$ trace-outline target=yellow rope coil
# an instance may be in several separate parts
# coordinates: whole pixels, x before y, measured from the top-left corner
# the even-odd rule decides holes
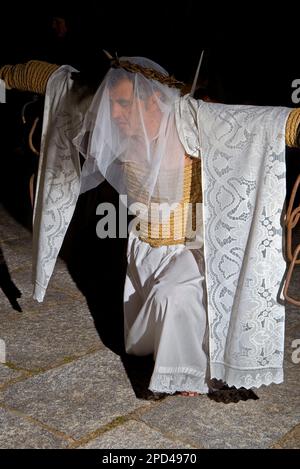
[[[297,109],[292,110],[289,115],[287,120],[286,127],[286,145],[290,147],[299,148],[299,144],[300,114],[300,108],[295,108]]]
[[[27,91],[41,94],[45,94],[47,84],[48,80],[52,73],[58,69],[59,65],[49,63],[42,61],[32,60],[24,64],[8,65],[4,65],[0,70],[0,78],[5,82],[7,89],[17,89],[21,91]]]
[[[201,216],[197,218],[197,203],[202,203],[201,174],[201,161],[198,159],[191,159],[190,163],[185,165],[184,172],[183,194],[182,201],[170,212],[165,221],[161,221],[160,215],[158,210],[159,206],[159,201],[151,200],[151,207],[148,212],[149,219],[140,218],[137,228],[139,231],[139,238],[153,247],[157,247],[165,245],[184,244],[186,240],[193,237],[193,233],[197,228],[197,222],[201,221]],[[139,182],[140,178],[137,172],[139,170],[130,163],[126,169],[126,174],[128,185],[130,191],[129,195],[136,196],[139,194],[139,202],[145,205]],[[177,175],[169,175],[173,177]]]

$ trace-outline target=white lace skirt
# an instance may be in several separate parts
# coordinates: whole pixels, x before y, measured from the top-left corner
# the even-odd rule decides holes
[[[127,256],[128,262],[124,296],[125,343],[127,353],[141,356],[150,354],[154,355],[155,365],[149,388],[154,392],[174,393],[178,391],[191,391],[203,393],[208,392],[207,379],[206,329],[207,325],[204,288],[204,264],[202,255],[200,250],[189,250],[184,244],[157,247],[153,248],[148,244],[140,240],[135,234],[131,233],[129,237]]]

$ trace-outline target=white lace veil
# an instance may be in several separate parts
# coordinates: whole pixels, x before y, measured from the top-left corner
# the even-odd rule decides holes
[[[180,97],[180,91],[142,73],[129,71],[121,66],[109,70],[97,91],[86,115],[81,131],[73,141],[85,158],[82,170],[82,193],[96,186],[105,179],[121,194],[127,195],[128,206],[135,202],[147,204],[152,201],[170,204],[180,202],[183,192],[184,149],[179,139],[175,123],[175,101]],[[124,57],[119,59],[120,64],[127,62],[148,69],[156,71],[163,77],[168,77],[167,71],[149,59],[137,57]]]

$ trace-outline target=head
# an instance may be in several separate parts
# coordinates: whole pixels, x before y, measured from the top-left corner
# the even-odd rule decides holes
[[[68,28],[66,20],[64,17],[57,16],[53,16],[52,18],[52,22],[51,26],[53,33],[56,38],[61,39],[65,38],[68,32]]]
[[[160,93],[149,86],[139,86],[138,91],[136,85],[136,79],[135,74],[129,73],[122,73],[119,69],[116,74],[116,79],[112,81],[109,91],[111,114],[112,118],[119,128],[122,133],[129,137],[141,135],[145,133],[150,140],[154,139],[157,135],[161,119],[161,112],[159,103]],[[144,77],[139,77],[139,81],[145,81]]]
[[[181,200],[183,182],[184,150],[178,136],[175,118],[175,103],[180,95],[180,90],[174,86],[174,80],[158,65],[148,59],[136,57],[122,58],[111,61],[111,67],[97,90],[85,117],[81,132],[73,141],[87,159],[84,168],[85,187],[89,187],[97,170],[114,187],[122,194],[127,194],[131,203],[143,200],[147,203],[152,197],[171,202]],[[169,182],[170,169],[176,168],[176,181],[174,185]],[[133,185],[137,188],[133,190],[131,176],[134,172]],[[127,169],[132,167],[133,173]]]

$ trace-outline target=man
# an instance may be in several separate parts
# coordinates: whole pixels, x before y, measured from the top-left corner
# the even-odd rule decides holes
[[[83,184],[89,187],[97,171],[104,177],[123,195],[127,196],[129,209],[137,215],[130,233],[127,252],[128,264],[124,297],[125,344],[127,353],[138,355],[154,354],[155,366],[149,387],[153,392],[180,393],[191,394],[207,392],[207,356],[203,349],[206,326],[205,296],[203,287],[204,279],[204,265],[202,255],[197,259],[185,245],[186,225],[183,212],[190,201],[191,187],[186,195],[184,189],[186,183],[190,184],[192,175],[200,187],[200,179],[191,160],[185,156],[185,151],[177,136],[174,103],[180,94],[179,90],[160,83],[138,73],[133,73],[121,67],[110,70],[96,94],[86,117],[80,134],[75,141],[86,158],[82,173]],[[129,68],[142,66],[156,71],[158,76],[167,78],[167,74],[163,69],[147,59],[135,59],[128,63]]]
[[[278,299],[285,266],[282,250],[282,227],[280,221],[285,193],[285,137],[289,145],[298,145],[300,113],[286,108],[223,105],[194,100],[189,96],[180,97],[176,82],[159,66],[145,59],[125,58],[115,62],[100,86],[90,106],[77,107],[71,99],[70,71],[65,67],[52,74],[47,88],[38,190],[35,206],[34,232],[35,242],[35,298],[42,301],[60,246],[73,212],[79,192],[94,187],[105,178],[122,194],[126,195],[129,208],[137,215],[138,221],[131,229],[128,247],[128,269],[125,288],[125,314],[126,346],[129,353],[141,354],[154,353],[155,366],[150,386],[153,391],[176,392],[206,392],[209,378],[217,378],[237,387],[257,387],[266,384],[283,382],[284,310]],[[200,222],[198,236],[190,233],[182,202],[192,203],[192,219],[195,213],[193,205],[201,202],[203,193],[203,238]],[[77,147],[86,158],[81,174]],[[207,304],[204,299],[204,273],[206,286]],[[205,335],[206,328],[209,341],[207,353]],[[192,252],[188,247],[191,240],[195,248]],[[67,139],[66,146],[61,147],[62,138]],[[152,207],[159,205],[152,218]],[[177,220],[171,211],[180,212]],[[203,189],[200,183],[200,159]]]
[[[127,194],[131,206],[140,209],[137,226],[139,230],[131,231],[128,246],[128,267],[125,288],[125,336],[127,352],[139,355],[154,353],[155,366],[150,385],[151,391],[171,393],[178,391],[185,393],[207,392],[210,378],[217,378],[237,387],[250,387],[282,381],[284,314],[277,298],[285,267],[281,249],[281,235],[280,216],[285,194],[284,173],[285,126],[290,113],[290,109],[247,106],[228,106],[194,100],[187,95],[183,99],[171,79],[168,84],[166,71],[147,59],[126,58],[115,62],[96,94],[80,135],[84,145],[79,147],[87,159],[82,173],[83,181],[90,181],[98,171],[122,194]],[[176,225],[171,213],[174,204],[185,212],[185,203],[201,203],[200,157],[203,168],[204,261],[201,254],[203,242],[195,246],[196,257],[188,247],[189,235],[185,221]],[[152,217],[152,203],[167,204],[171,209]],[[205,338],[207,319],[209,336],[209,368]],[[206,309],[205,300],[204,276],[207,283],[208,303]],[[184,228],[178,237],[178,226]],[[196,159],[188,165],[190,156]],[[192,199],[198,191],[200,198]],[[187,196],[183,189],[189,187]]]

